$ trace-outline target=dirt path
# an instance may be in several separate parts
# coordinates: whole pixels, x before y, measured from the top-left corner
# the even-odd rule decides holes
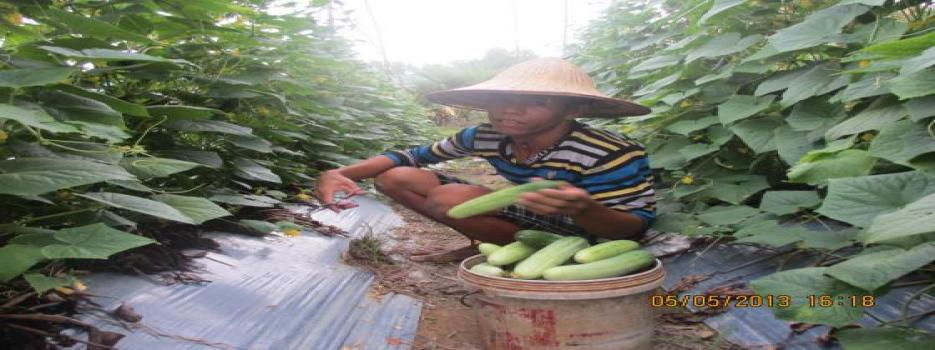
[[[394,203],[393,208],[406,221],[405,225],[389,233],[383,243],[384,249],[394,260],[395,264],[370,266],[380,277],[379,290],[406,294],[421,300],[424,304],[419,330],[412,346],[413,350],[481,350],[480,336],[471,309],[461,303],[462,296],[472,292],[456,280],[458,264],[453,263],[445,264],[417,263],[409,261],[406,257],[415,252],[457,248],[469,244],[469,240],[455,231]],[[719,339],[717,333],[700,323],[700,319],[681,310],[660,315],[655,339],[656,349],[737,349],[728,343]],[[442,170],[472,182],[494,188],[509,185],[485,163],[471,160],[446,163]]]

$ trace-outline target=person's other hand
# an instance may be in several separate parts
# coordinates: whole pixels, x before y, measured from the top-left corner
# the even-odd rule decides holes
[[[577,215],[591,207],[596,202],[592,199],[587,191],[567,183],[565,183],[556,188],[546,189],[521,194],[517,203],[524,206],[537,213],[545,215],[568,215],[572,216]],[[534,177],[533,182],[539,179]]]

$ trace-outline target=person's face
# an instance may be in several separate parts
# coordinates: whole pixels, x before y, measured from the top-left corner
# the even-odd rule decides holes
[[[553,129],[567,120],[568,105],[570,101],[566,98],[550,96],[516,95],[503,94],[492,96],[487,108],[489,120],[497,131],[510,136],[529,136]]]

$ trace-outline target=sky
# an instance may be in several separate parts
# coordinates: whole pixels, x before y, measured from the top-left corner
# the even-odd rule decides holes
[[[589,21],[598,17],[600,12],[613,0],[343,0],[343,5],[336,6],[335,17],[349,20],[356,27],[345,29],[344,35],[357,42],[356,49],[360,58],[370,61],[382,61],[379,44],[381,38],[389,61],[417,65],[446,63],[451,61],[480,59],[490,49],[496,47],[512,50],[518,47],[523,50],[529,50],[543,57],[562,57],[562,49],[566,2],[568,23],[567,42],[574,43],[577,31],[585,27]]]

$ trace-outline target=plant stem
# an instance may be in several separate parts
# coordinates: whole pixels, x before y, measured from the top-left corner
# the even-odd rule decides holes
[[[16,222],[18,224],[23,224],[38,221],[44,220],[50,218],[69,215],[89,211],[94,211],[100,209],[99,207],[88,208],[80,209],[69,211],[38,217],[20,221]]]

